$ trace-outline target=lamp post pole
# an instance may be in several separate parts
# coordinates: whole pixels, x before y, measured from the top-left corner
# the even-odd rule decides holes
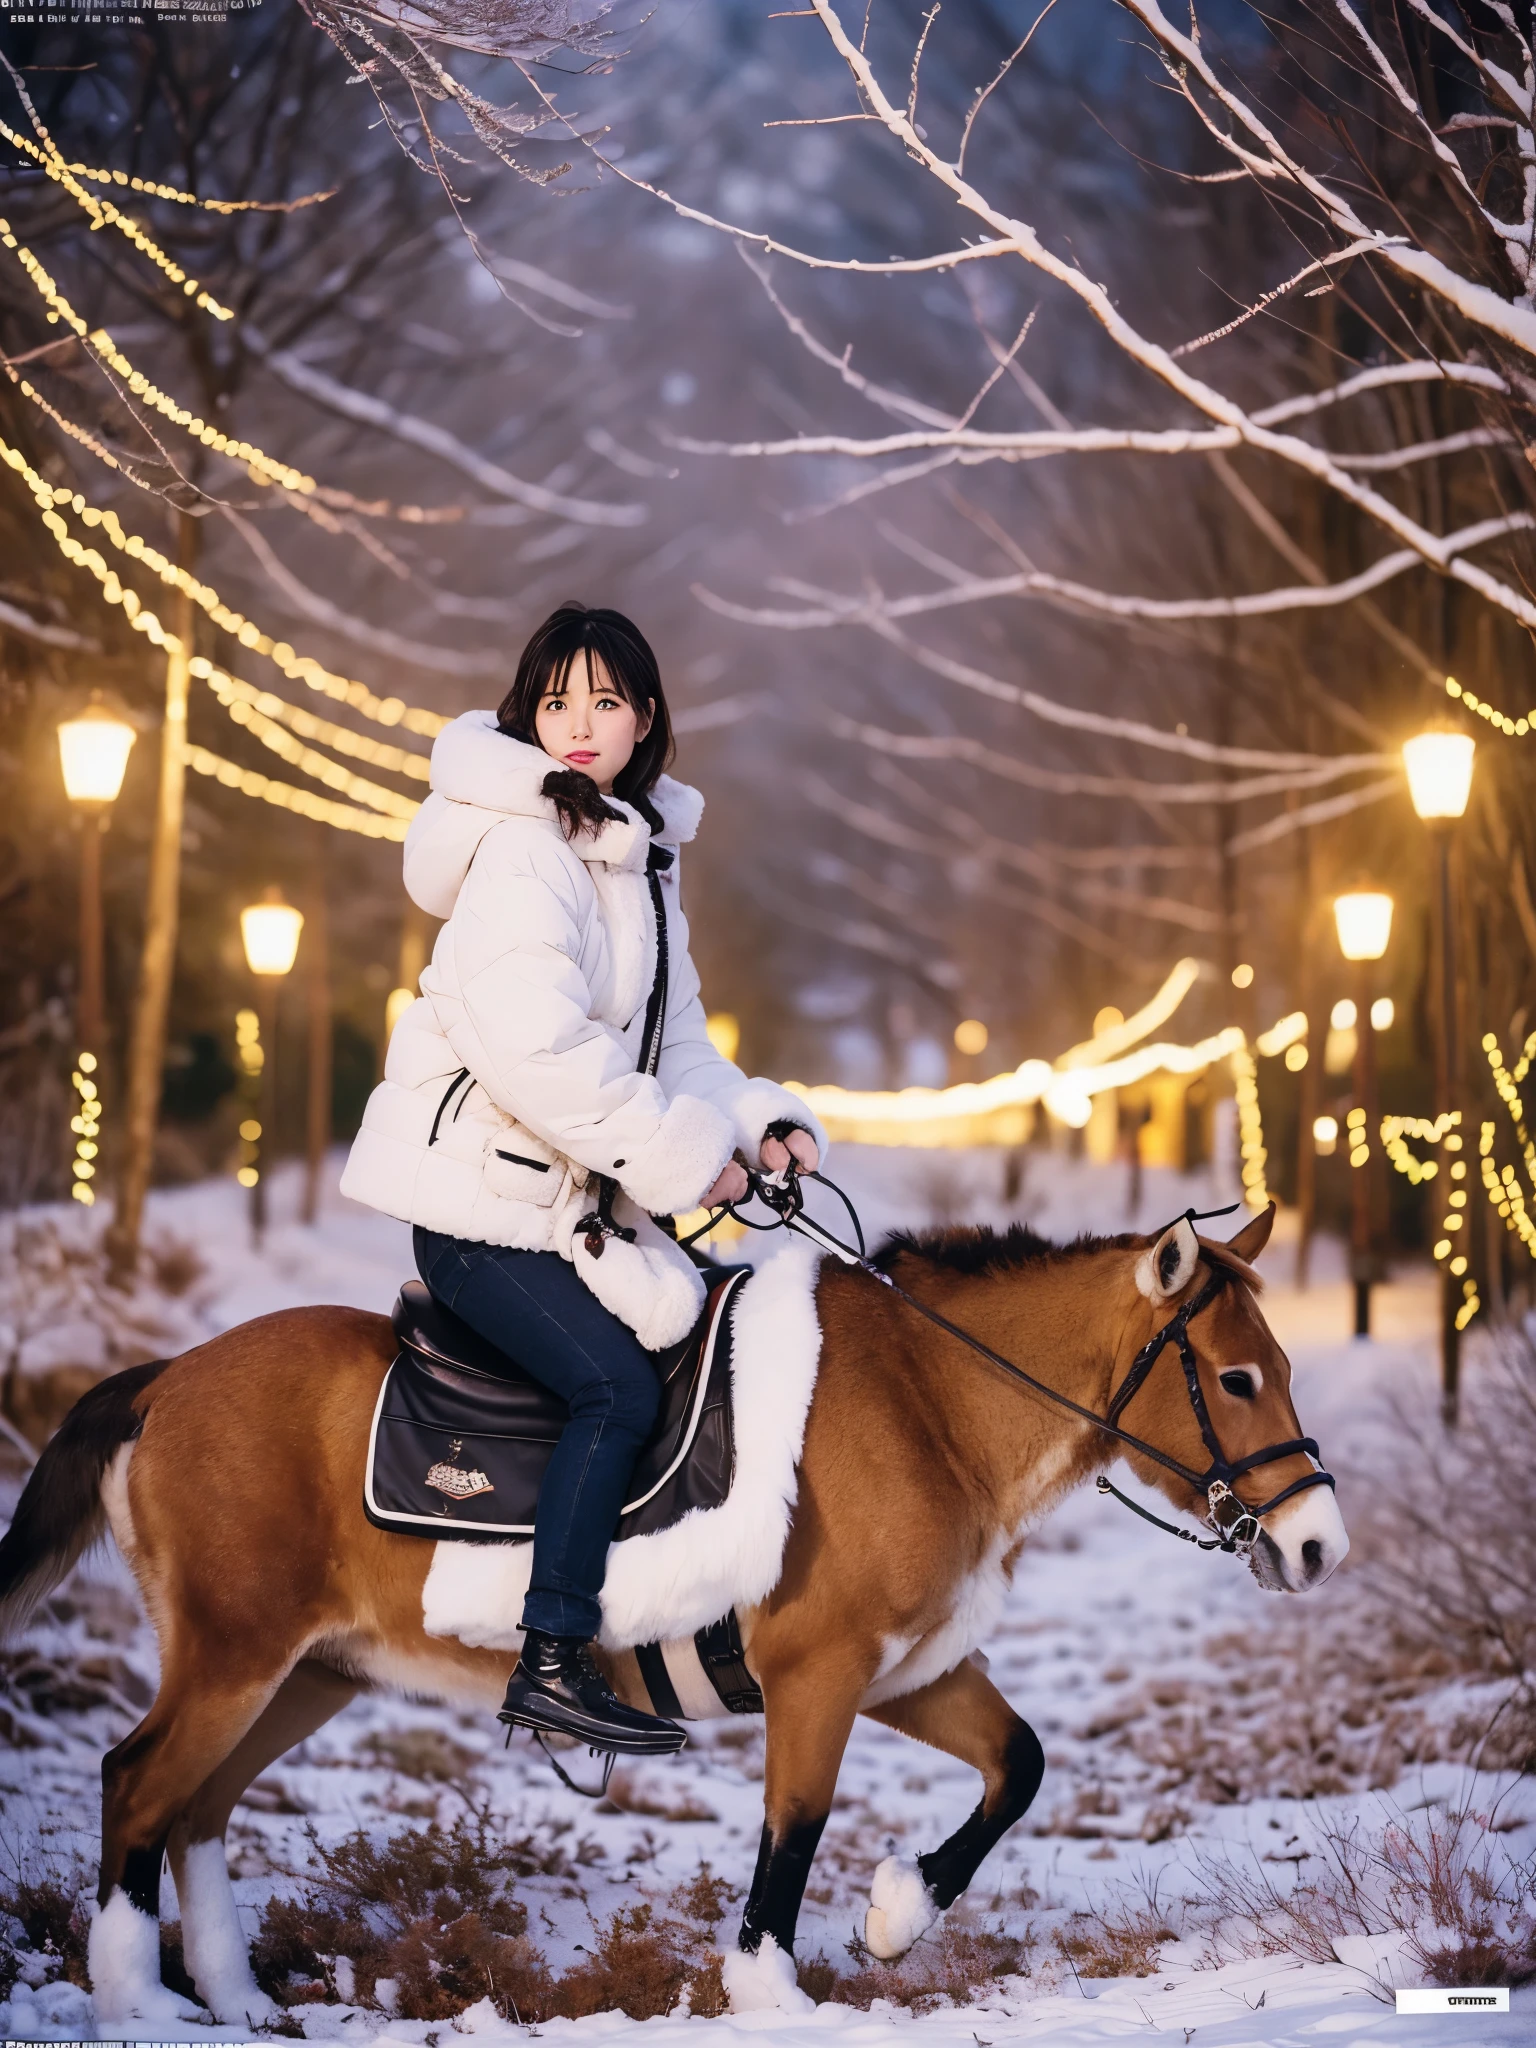
[[[76,1024],[77,1050],[87,1050],[100,1059],[104,1032],[104,927],[101,872],[101,843],[109,821],[106,805],[80,807],[79,920],[79,973]]]
[[[259,1022],[259,1042],[263,1054],[258,1093],[258,1119],[261,1129],[256,1177],[251,1187],[251,1222],[253,1247],[260,1250],[268,1221],[267,1180],[271,1164],[275,1161],[276,1059],[277,1002],[280,976],[257,973],[256,978],[256,1004]]]
[[[241,934],[247,961],[257,987],[258,1041],[261,1047],[257,1144],[259,1148],[252,1165],[243,1173],[251,1192],[251,1222],[254,1247],[260,1249],[268,1219],[267,1176],[276,1156],[277,1074],[276,1048],[279,988],[293,965],[304,920],[303,914],[283,901],[281,890],[274,885],[265,890],[262,901],[241,911]]]
[[[1382,1242],[1377,1226],[1378,1204],[1375,1193],[1381,1143],[1379,1099],[1372,1013],[1373,964],[1384,956],[1390,936],[1393,911],[1392,896],[1378,890],[1356,889],[1338,896],[1333,903],[1340,952],[1355,968],[1355,1045],[1353,1087],[1355,1100],[1347,1120],[1352,1202],[1351,1274],[1354,1285],[1354,1336],[1369,1337],[1372,1287],[1381,1278]]]
[[[1434,1254],[1443,1265],[1441,1329],[1442,1373],[1442,1418],[1447,1428],[1454,1427],[1458,1415],[1460,1333],[1468,1293],[1462,1281],[1469,1267],[1471,1229],[1468,1206],[1472,1196],[1464,1128],[1454,1123],[1460,1087],[1451,831],[1468,806],[1475,755],[1475,739],[1449,722],[1435,722],[1403,745],[1403,758],[1415,811],[1430,827],[1436,862],[1434,924],[1441,981],[1436,1050],[1437,1115],[1447,1120],[1443,1146],[1449,1162],[1447,1180],[1453,1183]]]
[[[60,757],[66,793],[77,814],[81,837],[79,873],[79,961],[75,1027],[76,1068],[73,1079],[82,1099],[72,1126],[79,1139],[73,1168],[72,1196],[86,1206],[94,1204],[101,1116],[100,1076],[105,1034],[104,973],[104,924],[102,906],[101,845],[136,736],[132,725],[109,709],[100,691],[93,691],[85,710],[58,726]]]
[[[1355,1127],[1363,1133],[1368,1156],[1352,1174],[1352,1270],[1355,1298],[1354,1335],[1368,1338],[1371,1330],[1371,1287],[1382,1276],[1375,1193],[1377,1158],[1380,1148],[1379,1088],[1374,1025],[1372,1018],[1373,987],[1372,962],[1361,959],[1356,968],[1357,1021],[1353,1084],[1357,1108],[1363,1113],[1363,1122]]]
[[[1430,824],[1437,868],[1436,921],[1441,982],[1437,1044],[1437,1115],[1454,1116],[1457,1107],[1459,1067],[1455,930],[1452,881],[1452,821],[1441,819]],[[1454,1269],[1458,1255],[1464,1271],[1468,1246],[1460,1245],[1444,1261],[1441,1294],[1442,1418],[1447,1429],[1455,1426],[1459,1409],[1459,1380],[1461,1283]],[[1465,1162],[1464,1134],[1456,1127],[1449,1130],[1443,1144],[1452,1168]],[[1465,1208],[1459,1216],[1469,1222]]]
[[[308,1077],[306,1135],[306,1175],[303,1208],[303,1222],[313,1226],[320,1210],[320,1186],[331,1128],[333,1086],[329,938],[324,868],[321,864],[311,900],[307,968]]]

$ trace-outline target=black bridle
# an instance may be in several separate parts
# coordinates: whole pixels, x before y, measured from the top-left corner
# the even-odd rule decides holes
[[[776,1217],[772,1224],[755,1223],[728,1203],[682,1243],[706,1234],[726,1213],[752,1231],[790,1229],[879,1282],[929,1321],[1018,1382],[1179,1477],[1207,1501],[1206,1523],[1215,1536],[1203,1540],[1149,1513],[1100,1475],[1097,1486],[1153,1525],[1202,1548],[1248,1556],[1260,1536],[1262,1519],[1285,1501],[1316,1485],[1335,1487],[1334,1477],[1321,1467],[1318,1443],[1310,1437],[1288,1440],[1232,1461],[1226,1457],[1211,1421],[1199,1379],[1197,1360],[1188,1332],[1189,1323],[1222,1292],[1230,1275],[1217,1266],[1199,1291],[1185,1302],[1140,1350],[1103,1416],[1035,1377],[908,1292],[868,1258],[861,1224],[845,1192],[819,1173],[803,1171],[792,1159],[789,1167],[772,1176],[747,1169],[750,1193]],[[1119,1420],[1170,1343],[1178,1349],[1191,1408],[1211,1461],[1202,1474],[1122,1427]],[[1297,1454],[1309,1455],[1316,1467],[1257,1507],[1248,1508],[1233,1491],[1233,1482],[1252,1470]],[[802,1179],[815,1181],[837,1195],[853,1224],[857,1251],[805,1214]],[[1187,1211],[1183,1219],[1193,1224],[1199,1212]]]

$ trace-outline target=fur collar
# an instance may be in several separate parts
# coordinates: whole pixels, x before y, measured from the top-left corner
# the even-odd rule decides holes
[[[476,709],[455,719],[437,738],[431,756],[431,788],[450,802],[506,814],[544,819],[558,826],[555,805],[542,792],[542,782],[556,763],[540,749],[499,732],[493,711]],[[643,870],[651,839],[677,846],[694,838],[704,808],[700,792],[668,776],[660,777],[650,799],[663,821],[655,835],[637,810],[617,797],[607,799],[624,817],[606,824],[595,834],[580,834],[571,847],[582,860],[627,870]]]

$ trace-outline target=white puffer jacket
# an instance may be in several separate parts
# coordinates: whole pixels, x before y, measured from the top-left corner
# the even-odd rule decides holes
[[[807,1127],[824,1149],[824,1135],[802,1101],[770,1081],[749,1079],[710,1045],[679,894],[677,859],[661,877],[669,950],[668,1003],[658,1077],[636,1072],[656,961],[655,922],[645,868],[653,834],[637,811],[611,798],[624,817],[568,844],[542,784],[554,764],[546,753],[498,732],[492,712],[472,711],[447,726],[432,748],[431,790],[405,841],[404,882],[414,902],[444,923],[415,1001],[399,1020],[340,1183],[346,1196],[446,1235],[570,1256],[593,1291],[654,1350],[684,1335],[703,1300],[694,1266],[648,1219],[694,1209],[737,1148],[755,1163],[767,1125],[787,1117]],[[640,1233],[635,1246],[609,1238],[597,1260],[574,1235],[577,1220],[594,1206],[598,1174],[619,1182],[616,1217]],[[674,849],[693,838],[704,806],[697,791],[663,776],[650,797],[664,823],[655,840]]]

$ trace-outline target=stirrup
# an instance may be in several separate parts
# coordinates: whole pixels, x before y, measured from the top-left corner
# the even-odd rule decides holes
[[[589,1745],[589,1755],[603,1754],[605,1758],[601,1786],[594,1791],[580,1785],[572,1779],[556,1757],[548,1748],[544,1738],[544,1731],[530,1726],[528,1731],[550,1765],[563,1784],[574,1793],[584,1798],[597,1801],[607,1796],[610,1780],[617,1761],[617,1752],[600,1750],[594,1745]],[[513,1729],[522,1724],[508,1721],[505,1747],[509,1748]]]

